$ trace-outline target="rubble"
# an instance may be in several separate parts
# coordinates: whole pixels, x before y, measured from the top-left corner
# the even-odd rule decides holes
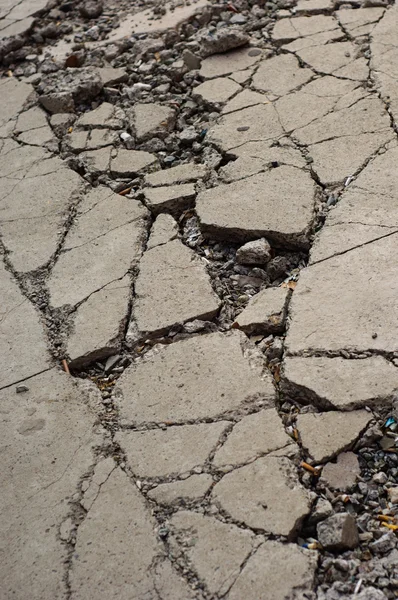
[[[354,519],[352,515],[345,513],[340,513],[329,517],[317,525],[318,538],[323,547],[330,550],[354,549],[359,543],[357,527]]]

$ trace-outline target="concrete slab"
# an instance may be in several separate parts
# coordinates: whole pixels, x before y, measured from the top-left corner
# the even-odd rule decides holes
[[[170,107],[157,104],[145,104],[137,103],[132,110],[132,125],[134,128],[137,140],[141,142],[156,135],[159,137],[166,137],[173,128],[175,120],[175,113]]]
[[[178,225],[171,215],[170,215],[166,214],[159,214],[152,226],[149,239],[147,245],[147,251],[157,246],[164,244],[177,238],[178,234]]]
[[[193,97],[198,97],[204,101],[211,104],[225,103],[233,96],[243,88],[237,83],[226,77],[222,77],[212,80],[206,81],[193,89]]]
[[[271,287],[261,291],[250,299],[246,307],[235,319],[233,326],[242,330],[249,334],[254,333],[262,333],[266,334],[279,333],[284,330],[287,308],[287,302],[290,296],[288,288],[277,287],[273,288]]]
[[[202,62],[199,74],[206,79],[211,79],[245,70],[260,61],[262,57],[262,54],[254,55],[250,52],[250,48],[242,48],[222,54],[216,54],[205,58]]]
[[[184,503],[197,500],[205,495],[213,483],[212,475],[206,474],[200,474],[198,475],[193,475],[185,479],[169,483],[161,484],[152,489],[148,493],[148,497],[158,503],[168,505],[181,501]]]
[[[195,188],[194,184],[189,183],[187,184],[180,184],[153,188],[149,187],[144,189],[144,194],[147,206],[154,214],[158,214],[162,211],[166,211],[172,213],[180,213],[191,205],[196,194]]]
[[[301,67],[299,61],[295,56],[288,54],[282,54],[263,61],[252,78],[253,87],[266,93],[272,97],[277,96],[282,96],[307,82],[313,77],[313,73],[310,69]]]

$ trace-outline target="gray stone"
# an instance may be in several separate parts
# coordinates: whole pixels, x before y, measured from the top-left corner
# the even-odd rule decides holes
[[[76,69],[69,68],[49,74],[46,78],[42,80],[37,88],[40,95],[39,102],[43,105],[45,109],[52,113],[74,112],[75,103],[87,102],[98,96],[102,89],[103,85],[98,72],[88,67]]]
[[[183,511],[175,513],[170,522],[173,529],[169,542],[175,552],[180,551],[180,541],[182,541],[185,553],[200,579],[204,581],[211,594],[221,596],[225,594],[240,572],[240,568],[255,546],[255,539],[252,532],[240,529],[231,524],[224,523],[214,518],[192,512]]]
[[[101,435],[94,435],[93,426],[97,416],[88,408],[89,394],[98,395],[95,387],[73,380],[67,374],[52,370],[29,379],[29,391],[16,397],[13,387],[0,391],[1,412],[2,464],[2,492],[0,501],[2,524],[2,538],[7,547],[1,562],[0,575],[2,582],[2,594],[6,597],[52,600],[67,597],[68,591],[65,576],[64,564],[68,557],[68,549],[59,539],[60,526],[70,514],[70,500],[77,490],[81,479],[92,467],[95,461],[94,447],[102,443]],[[30,365],[35,359],[35,350],[30,352]],[[25,575],[30,583],[27,592]]]
[[[210,453],[216,445],[220,436],[228,423],[222,421],[215,423],[205,423],[182,426],[169,427],[165,429],[157,429],[133,432],[127,431],[116,433],[116,440],[125,452],[129,463],[135,475],[142,477],[156,477],[182,474],[192,471],[195,467],[202,466],[207,460]]]
[[[274,541],[265,541],[250,558],[244,566],[233,585],[228,596],[228,600],[256,599],[265,598],[269,600],[282,600],[295,597],[293,592],[303,590],[307,592],[312,589],[316,566],[316,556],[308,551],[303,550],[294,544],[287,544]]]
[[[374,554],[386,554],[390,552],[395,548],[397,543],[396,536],[393,531],[389,531],[383,535],[379,538],[369,544],[369,548],[371,549]]]
[[[147,245],[147,251],[157,246],[164,244],[177,238],[178,234],[178,225],[171,215],[165,214],[160,214],[156,219],[152,227],[149,239]]]
[[[192,338],[160,348],[158,353],[127,368],[118,381],[115,392],[115,401],[119,407],[122,423],[142,422],[182,422],[194,419],[211,418],[234,411],[238,414],[251,406],[261,403],[266,406],[273,406],[274,391],[271,378],[260,365],[250,363],[244,355],[246,341],[244,335],[237,332],[227,334],[216,333]],[[154,402],[148,403],[148,397],[152,398]]]
[[[213,291],[203,260],[178,240],[175,240],[146,251],[140,262],[140,271],[135,286],[135,299],[133,309],[133,317],[142,335],[157,335],[163,333],[176,324],[197,318],[206,320],[211,319],[217,314],[220,304],[220,300]]]
[[[358,410],[347,413],[342,413],[335,411],[331,411],[323,413],[313,413],[299,414],[297,418],[297,426],[303,447],[317,463],[329,460],[341,452],[351,447],[372,419],[372,414],[364,410]]]
[[[206,494],[213,482],[211,475],[205,474],[198,475],[193,475],[183,480],[169,483],[161,484],[147,492],[148,497],[158,503],[167,505],[175,503],[181,500],[184,502],[194,501],[202,497]]]
[[[200,71],[200,75],[206,79],[210,79],[238,72],[242,70],[245,70],[261,60],[261,54],[257,56],[252,56],[249,49],[240,49],[224,54],[216,54],[203,60]]]
[[[0,261],[0,287],[2,291],[2,300],[0,310],[0,352],[2,359],[2,367],[0,373],[0,388],[10,385],[49,368],[49,356],[47,352],[45,336],[39,315],[31,304],[21,293],[16,282],[6,270]]]
[[[358,532],[355,519],[351,514],[345,513],[338,513],[319,523],[317,527],[318,540],[326,550],[341,550],[354,549],[359,543]]]
[[[307,82],[313,77],[313,72],[307,68],[301,68],[297,58],[289,54],[283,54],[273,57],[262,62],[253,77],[253,88],[270,94],[271,98],[284,95]]]
[[[229,28],[220,28],[216,31],[205,31],[200,35],[199,40],[202,56],[209,56],[214,54],[223,53],[245,45],[249,42],[249,35],[240,29],[228,27]]]
[[[299,482],[295,466],[286,457],[266,457],[259,458],[253,463],[239,468],[227,474],[217,483],[213,489],[212,497],[215,503],[219,505],[236,520],[251,528],[260,529],[270,534],[287,536],[291,538],[295,536],[305,516],[309,513],[310,505],[308,494]]]
[[[54,307],[61,306],[66,304],[75,305],[108,284],[124,276],[131,267],[140,257],[146,235],[145,223],[147,212],[143,206],[111,191],[107,188],[101,186],[87,193],[79,207],[76,225],[69,232],[66,238],[63,250],[54,267],[48,282],[51,302]]]
[[[137,103],[132,110],[133,125],[135,132],[138,141],[143,141],[153,136],[164,137],[173,129],[175,120],[175,112],[169,107],[157,104],[143,104]]]
[[[189,70],[196,70],[200,69],[201,63],[201,58],[189,50],[189,49],[185,49],[182,56],[185,64],[187,66]]]
[[[222,77],[207,81],[206,81],[193,89],[193,97],[199,97],[207,103],[225,103],[233,96],[242,89],[239,84],[226,77]]]
[[[224,465],[236,465],[246,463],[254,459],[278,449],[282,448],[292,443],[291,439],[285,431],[276,409],[268,409],[245,417],[234,426],[226,441],[223,444],[216,452],[213,463],[216,467]]]
[[[68,337],[67,350],[71,359],[70,366],[76,368],[97,360],[101,360],[119,351],[127,320],[131,285],[130,279],[127,275],[121,280],[110,283],[88,297],[86,301],[79,305],[75,313],[73,324],[73,333]]]
[[[310,516],[310,521],[311,525],[315,524],[325,519],[333,514],[334,512],[332,504],[325,498],[319,496],[316,502],[315,507],[312,512]]]
[[[157,160],[156,156],[147,152],[143,151],[134,150],[118,149],[116,158],[111,158],[110,168],[112,175],[118,177],[132,177],[149,167],[157,164]]]
[[[322,471],[322,477],[325,481],[327,486],[337,490],[346,491],[351,489],[355,484],[360,473],[360,466],[357,456],[351,452],[345,452],[338,455],[337,463],[327,463]]]
[[[338,357],[285,357],[282,378],[283,389],[296,400],[317,405],[326,408],[335,408],[341,410],[348,410],[387,403],[392,397],[394,390],[398,388],[398,374],[396,368],[381,356],[373,356],[359,360],[349,360]]]
[[[153,188],[149,187],[144,189],[144,193],[147,206],[156,214],[164,210],[166,210],[172,213],[178,213],[187,208],[191,205],[196,193],[194,184],[188,184],[190,183]]]
[[[128,76],[125,69],[121,68],[106,67],[98,69],[98,70],[102,83],[104,87],[116,85],[127,80]]]
[[[222,185],[209,189],[198,194],[196,205],[202,231],[207,235],[234,241],[255,239],[263,236],[275,242],[296,246],[308,246],[308,229],[312,220],[314,197],[314,183],[308,173],[291,166],[282,166],[266,173],[262,173],[228,185]]]
[[[16,271],[31,271],[47,263],[56,250],[61,237],[63,224],[67,219],[67,210],[74,203],[80,189],[82,181],[78,174],[67,167],[65,163],[57,157],[53,157],[43,149],[25,146],[20,146],[11,140],[7,140],[0,154],[0,171],[3,176],[0,197],[0,228],[4,243],[10,254],[9,257]]]
[[[145,176],[145,184],[152,186],[172,185],[186,183],[191,181],[195,181],[199,179],[205,178],[208,173],[208,169],[205,165],[193,163],[188,163],[149,174]]]
[[[246,307],[235,319],[233,326],[238,328],[248,333],[262,333],[266,334],[279,333],[283,331],[285,324],[287,302],[290,294],[288,288],[277,287],[272,288],[267,288],[252,297]]]
[[[236,259],[238,264],[262,265],[268,262],[271,258],[271,246],[265,238],[261,238],[259,239],[248,242],[238,249],[236,255]]]
[[[285,342],[288,353],[294,353],[304,350],[337,350],[344,349],[360,351],[367,350],[382,350],[386,352],[398,352],[398,324],[395,318],[396,295],[395,272],[390,258],[398,251],[398,238],[395,234],[351,250],[342,255],[333,257],[301,271],[300,280],[296,288],[289,308],[291,321]]]

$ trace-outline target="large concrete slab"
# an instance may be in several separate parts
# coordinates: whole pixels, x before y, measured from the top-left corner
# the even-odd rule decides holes
[[[258,174],[243,180],[209,189],[198,194],[196,204],[201,230],[207,235],[233,241],[244,241],[264,237],[276,243],[297,246],[308,246],[308,233],[313,216],[315,185],[308,172],[291,166],[281,166],[264,173]]]
[[[394,263],[390,259],[398,252],[398,234],[394,234],[354,249],[309,267],[302,271],[290,305],[290,325],[286,338],[286,348],[288,353],[297,353],[307,350],[337,350],[344,349],[353,351],[378,350],[389,352],[398,352],[398,328],[395,316],[397,308],[397,288]]]
[[[0,392],[2,455],[1,530],[2,531],[0,576],[2,581],[2,594],[4,598],[29,598],[36,600],[66,599],[68,595],[66,577],[68,549],[60,540],[60,529],[72,510],[71,502],[74,495],[78,494],[80,480],[90,469],[95,462],[94,447],[101,444],[102,436],[94,434],[93,425],[97,417],[88,407],[88,384],[78,384],[65,374],[55,369],[26,381],[29,390],[17,395],[13,387]],[[93,386],[90,393],[96,395]]]
[[[5,268],[2,262],[0,262],[0,285],[2,300],[0,307],[0,353],[1,357],[0,388],[22,380],[50,367],[50,357],[47,351],[44,329],[38,313],[30,302],[22,295],[17,283]]]
[[[213,418],[219,415],[231,413],[244,414],[245,410],[256,405],[273,406],[274,391],[270,375],[263,371],[263,365],[256,360],[255,365],[244,356],[249,350],[244,334],[235,332],[228,334],[216,333],[192,338],[161,348],[154,355],[127,368],[118,381],[115,392],[115,401],[119,407],[122,423],[165,422],[182,422],[205,418]],[[149,396],[152,400],[148,404]]]

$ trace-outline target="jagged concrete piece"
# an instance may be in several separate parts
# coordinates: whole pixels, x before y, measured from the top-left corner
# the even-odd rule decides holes
[[[1,106],[0,127],[5,125],[20,112],[29,96],[33,91],[32,86],[23,82],[21,82],[14,78],[10,78],[6,79],[2,79],[0,83],[0,102]]]
[[[169,542],[174,549],[179,548],[179,541],[183,541],[185,551],[192,566],[211,594],[221,596],[225,594],[239,573],[241,566],[255,547],[255,539],[252,532],[243,530],[231,524],[224,523],[212,517],[186,511],[176,512],[171,519],[172,533]]]
[[[85,113],[77,120],[76,125],[78,127],[83,127],[90,128],[97,127],[114,128],[115,124],[114,122],[115,116],[115,106],[107,102],[103,102],[100,106],[93,110]],[[119,120],[119,127],[121,127],[121,123]]]
[[[149,174],[145,176],[145,184],[152,186],[161,186],[181,184],[205,178],[208,173],[208,169],[205,164],[188,163]]]
[[[82,180],[78,174],[70,169],[60,158],[52,156],[41,148],[29,147],[4,146],[0,155],[0,172],[3,176],[0,194],[0,230],[3,236],[3,241],[10,254],[9,258],[17,271],[27,272],[38,268],[47,263],[55,252],[61,238],[62,228],[67,219],[67,209],[76,202],[82,185]]]
[[[131,292],[131,277],[127,276],[119,281],[112,282],[93,294],[77,308],[73,321],[73,332],[69,337],[67,344],[67,350],[71,359],[70,366],[77,369],[96,360],[100,360],[119,352],[128,316],[129,301]]]
[[[304,517],[309,513],[310,503],[307,490],[302,487],[298,479],[295,466],[286,457],[263,457],[248,465],[239,468],[225,475],[213,488],[212,497],[214,502],[219,505],[236,520],[251,528],[260,529],[270,534],[287,536],[293,539]]]
[[[313,216],[314,197],[315,187],[309,173],[291,166],[280,166],[265,173],[261,173],[227,185],[221,185],[204,191],[198,194],[196,204],[201,230],[207,235],[233,241],[245,241],[262,237],[276,242],[294,246],[308,246],[308,232]],[[241,198],[245,198],[244,204]]]
[[[155,581],[156,577],[153,566],[156,556],[163,554],[155,534],[155,522],[138,490],[121,469],[117,467],[101,486],[96,499],[78,530],[75,551],[73,555],[70,575],[71,593],[72,600],[89,600],[93,594],[100,600],[116,597],[122,600],[130,598],[153,598],[157,596]],[[172,596],[166,596],[166,600],[172,600]]]
[[[105,483],[111,474],[117,467],[115,462],[112,457],[108,457],[99,460],[94,469],[93,476],[89,479],[85,479],[82,483],[83,496],[80,502],[83,507],[86,511],[89,511],[100,491],[101,486]]]
[[[274,541],[265,541],[245,565],[234,583],[228,596],[228,600],[257,599],[261,598],[266,589],[266,600],[281,600],[294,597],[294,592],[312,590],[314,580],[317,558],[313,553],[299,548],[294,544],[285,544]]]
[[[1,411],[2,467],[2,491],[0,500],[2,529],[2,542],[7,549],[2,558],[0,572],[3,597],[25,598],[27,594],[25,575],[29,582],[29,597],[33,599],[53,600],[57,598],[66,598],[68,594],[65,578],[65,562],[68,556],[68,551],[59,538],[59,530],[71,511],[69,501],[78,492],[80,479],[91,469],[95,462],[94,447],[101,444],[103,436],[94,434],[93,427],[97,416],[87,406],[88,394],[97,394],[95,386],[75,382],[66,374],[54,369],[25,381],[28,390],[16,396],[15,387],[10,387],[0,392]]]
[[[330,411],[323,413],[313,413],[299,414],[297,418],[297,427],[303,447],[317,463],[328,461],[339,453],[345,450],[352,446],[359,436],[366,428],[372,419],[372,414],[364,410],[359,410],[346,413],[334,411]]]
[[[157,246],[164,244],[177,238],[178,234],[178,224],[172,216],[166,213],[158,215],[152,226],[149,239],[147,245],[147,251]]]
[[[350,35],[354,37],[366,35],[372,32],[376,24],[381,18],[386,10],[381,7],[369,7],[367,8],[361,8],[361,10],[343,9],[336,11],[336,16],[339,22]]]
[[[126,454],[129,463],[134,473],[140,477],[155,477],[168,476],[174,474],[184,474],[205,463],[211,451],[216,445],[220,436],[229,423],[221,421],[216,423],[207,423],[170,427],[164,430],[160,429],[134,432],[126,431],[116,433],[116,439]],[[163,452],[158,452],[161,447]]]
[[[66,304],[75,305],[106,285],[124,276],[130,268],[140,257],[146,235],[145,223],[148,211],[140,204],[132,201],[101,186],[90,191],[79,206],[76,224],[68,233],[62,253],[53,269],[48,283],[52,305],[56,307]]]
[[[143,141],[155,135],[159,137],[166,137],[168,133],[172,130],[175,120],[175,112],[169,107],[157,104],[143,104],[137,103],[132,110],[133,125],[135,132],[138,141]]]
[[[297,51],[297,55],[307,64],[313,67],[319,73],[333,74],[337,76],[343,76],[360,81],[365,81],[369,74],[369,69],[364,57],[359,57],[357,48],[350,41],[345,42],[339,42],[321,47],[317,46],[305,48]]]
[[[50,357],[47,351],[44,331],[38,314],[29,300],[22,295],[16,282],[5,269],[3,263],[0,261],[0,285],[2,300],[0,307],[0,354],[2,358],[2,367],[0,371],[0,388],[22,380],[50,367],[49,361]]]
[[[322,478],[325,482],[327,486],[337,490],[346,491],[352,489],[361,473],[361,469],[357,455],[352,452],[344,452],[338,455],[336,463],[330,462],[326,464],[322,470]]]
[[[394,266],[390,259],[398,252],[398,234],[393,234],[336,256],[302,270],[289,307],[290,325],[285,342],[285,346],[289,354],[300,352],[304,350],[339,350],[344,349],[353,351],[380,350],[387,352],[398,352],[398,324],[395,316],[396,308],[397,286]]]
[[[164,422],[183,422],[188,420],[214,417],[223,413],[240,412],[249,407],[260,403],[265,406],[274,406],[274,390],[270,376],[262,371],[262,367],[249,362],[243,354],[246,342],[244,334],[234,332],[229,334],[216,333],[187,339],[159,349],[158,353],[127,368],[118,381],[115,392],[115,401],[118,405],[123,423]],[[154,400],[148,404],[148,396]]]
[[[226,77],[221,78],[217,78],[213,80],[206,81],[195,88],[194,87],[193,97],[197,96],[204,101],[211,104],[218,103],[225,103],[234,95],[242,89],[241,85]]]
[[[311,250],[311,262],[316,262],[332,256],[338,252],[348,250],[354,246],[363,244],[383,236],[389,232],[398,231],[398,208],[395,202],[395,198],[398,191],[398,175],[393,166],[398,157],[398,146],[393,142],[386,152],[375,157],[363,170],[355,180],[343,193],[339,202],[329,213],[322,231],[322,235],[318,235]]]
[[[263,58],[261,54],[253,56],[250,52],[250,48],[245,48],[228,52],[224,54],[215,54],[204,59],[201,64],[200,75],[206,79],[211,79],[238,72],[247,69]]]
[[[322,15],[308,16],[300,16],[292,18],[286,18],[278,20],[276,23],[272,33],[272,39],[281,44],[298,38],[312,35],[323,32],[339,29],[339,25],[336,19],[331,16]]]
[[[185,246],[178,240],[174,240],[145,252],[140,262],[140,271],[135,284],[135,297],[133,307],[133,319],[142,335],[150,335],[161,334],[174,325],[194,319],[208,320],[213,318],[218,311],[221,302],[212,289],[209,277],[205,269],[205,263],[192,250]]]
[[[335,408],[341,410],[350,410],[367,406],[386,405],[390,400],[394,391],[398,388],[398,375],[397,368],[381,356],[374,356],[358,360],[349,360],[339,357],[289,357],[285,357],[282,378],[283,391],[296,401],[313,404],[325,408]]]
[[[147,494],[149,498],[160,504],[172,504],[181,500],[185,503],[190,501],[194,501],[202,497],[206,494],[213,482],[211,475],[207,474],[201,474],[197,475],[192,475],[186,479],[176,481],[169,483],[161,484],[150,490]]]
[[[223,115],[224,114],[259,104],[265,104],[270,103],[266,95],[255,92],[249,89],[244,89],[227,102],[222,111]]]
[[[132,177],[151,166],[157,165],[157,160],[156,156],[144,151],[134,150],[118,149],[117,156],[111,159],[110,168],[112,175],[119,177]]]
[[[288,288],[277,287],[275,288],[267,288],[252,297],[246,307],[235,319],[233,326],[242,330],[248,333],[263,333],[267,334],[276,333],[283,331],[285,325],[286,313],[286,306],[290,294]]]
[[[279,417],[276,409],[271,408],[245,417],[234,426],[232,431],[221,447],[217,450],[213,460],[214,466],[231,465],[239,465],[250,461],[262,455],[264,455],[288,445],[293,441],[287,434]]]
[[[189,183],[187,184],[181,184],[151,188],[151,187],[145,188],[144,193],[147,206],[156,214],[159,214],[163,210],[168,211],[173,213],[180,212],[191,205],[196,193],[194,184]]]
[[[273,96],[282,96],[307,82],[313,77],[313,73],[310,69],[300,67],[299,61],[295,56],[288,54],[282,54],[263,61],[260,65],[253,77],[253,87]]]

